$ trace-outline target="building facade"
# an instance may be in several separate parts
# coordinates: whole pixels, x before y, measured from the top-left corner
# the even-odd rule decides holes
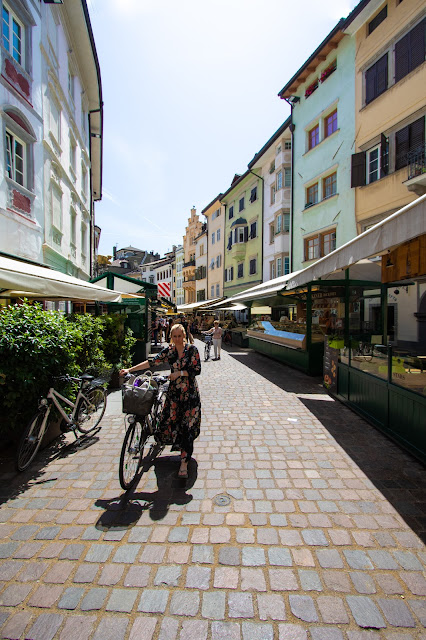
[[[196,239],[201,232],[202,224],[196,211],[195,207],[193,207],[185,230],[185,234],[183,238],[184,255],[183,276],[183,286],[185,298],[184,303],[189,303],[196,302],[196,283],[195,278],[196,260]]]
[[[262,176],[264,188],[263,211],[263,282],[289,273],[289,269],[291,202],[291,145],[290,118],[288,118],[262,148],[248,165],[250,169]]]
[[[207,295],[208,299],[218,298],[223,296],[224,252],[225,224],[225,207],[221,202],[222,194],[220,194],[201,212],[206,216],[208,233],[207,250]]]
[[[207,223],[203,223],[200,234],[195,239],[195,245],[196,249],[195,258],[195,267],[196,301],[198,302],[203,301],[208,299],[207,286],[207,262],[208,240]]]
[[[183,245],[177,245],[175,253],[175,259],[173,272],[174,288],[174,297],[173,302],[177,305],[184,305],[183,273],[184,255],[184,250]]]
[[[5,169],[1,177],[0,196],[0,250],[19,258],[24,258],[86,280],[92,275],[98,229],[95,235],[94,202],[102,198],[102,95],[100,71],[87,8],[85,0],[73,0],[58,6],[21,0],[9,0],[3,3],[2,71],[0,88],[3,128],[0,151]]]
[[[326,255],[356,235],[354,194],[351,185],[350,161],[355,135],[354,113],[355,95],[354,73],[355,65],[355,39],[343,32],[344,20],[341,20],[278,95],[292,105],[293,187],[293,204],[290,228],[291,270],[295,271],[306,267],[314,261]]]

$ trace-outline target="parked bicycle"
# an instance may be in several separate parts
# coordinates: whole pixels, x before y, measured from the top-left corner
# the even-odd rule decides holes
[[[151,410],[147,415],[143,416],[135,414],[127,414],[126,419],[128,425],[124,439],[121,452],[119,466],[119,479],[121,487],[125,490],[129,490],[134,485],[140,469],[144,460],[151,460],[162,451],[164,447],[156,436],[169,384],[169,377],[155,374],[151,377],[157,387],[155,391],[154,401]],[[148,453],[145,457],[144,454],[148,449]]]
[[[46,397],[42,398],[39,403],[38,412],[33,416],[21,437],[17,452],[16,465],[18,471],[24,471],[32,462],[38,451],[47,428],[52,408],[54,405],[62,418],[61,431],[73,431],[77,440],[77,432],[88,434],[97,428],[105,412],[107,401],[107,393],[105,387],[106,381],[88,374],[84,374],[78,377],[62,376],[54,380],[69,383],[79,383],[79,389],[74,402],[60,393],[52,386],[49,390]],[[67,413],[61,403],[66,405],[72,410]]]
[[[204,335],[205,348],[204,349],[204,361],[208,361],[210,357],[212,342],[212,335]]]

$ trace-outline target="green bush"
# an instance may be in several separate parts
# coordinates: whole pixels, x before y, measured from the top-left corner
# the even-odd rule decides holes
[[[45,311],[40,304],[24,302],[20,305],[9,306],[0,310],[0,405],[3,409],[0,419],[0,435],[16,437],[37,409],[38,399],[45,394],[52,383],[54,377],[66,374],[76,376],[85,371],[96,375],[103,374],[130,364],[132,347],[136,341],[128,330],[124,330],[125,316],[103,316],[95,317],[88,314],[67,317],[55,311]],[[71,398],[75,390],[67,388],[66,392]],[[55,388],[61,391],[61,386],[55,381]]]

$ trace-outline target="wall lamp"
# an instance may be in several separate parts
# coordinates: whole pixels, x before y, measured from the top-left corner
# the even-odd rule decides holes
[[[100,140],[101,136],[99,133],[91,133],[91,135],[90,133],[91,137],[95,138],[99,138]]]
[[[63,4],[63,0],[43,0],[45,4],[55,4],[59,5]]]
[[[300,97],[293,95],[288,98],[288,102],[292,105],[293,105],[299,102],[300,101]]]

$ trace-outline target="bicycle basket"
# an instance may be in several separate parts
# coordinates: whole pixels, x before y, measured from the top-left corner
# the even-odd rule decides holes
[[[151,411],[158,389],[158,385],[149,374],[143,376],[137,377],[130,383],[124,384],[122,390],[122,409],[124,413],[134,414],[142,416],[146,415]]]

